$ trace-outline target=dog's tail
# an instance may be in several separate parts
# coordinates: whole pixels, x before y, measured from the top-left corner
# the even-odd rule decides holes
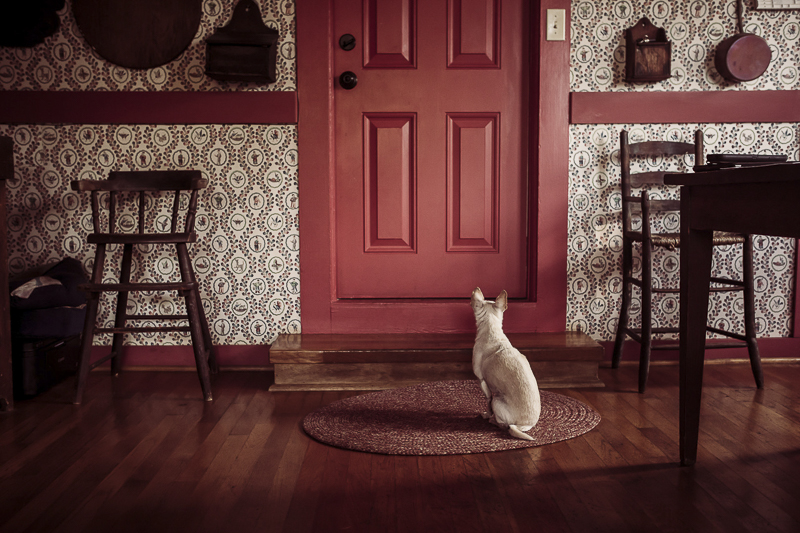
[[[527,440],[535,440],[531,436],[523,432],[515,425],[511,424],[509,427],[509,431],[510,435],[516,438]]]

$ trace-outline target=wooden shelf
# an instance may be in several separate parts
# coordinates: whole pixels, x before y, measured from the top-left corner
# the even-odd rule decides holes
[[[574,92],[570,94],[570,124],[650,124],[657,123],[670,124],[693,123],[751,123],[800,122],[800,91],[749,91],[732,90],[728,91],[654,91]]]
[[[297,94],[293,91],[45,91],[0,91],[0,124],[296,124],[298,116]]]

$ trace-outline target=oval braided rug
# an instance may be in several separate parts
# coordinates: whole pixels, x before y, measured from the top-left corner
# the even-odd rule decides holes
[[[588,432],[600,422],[600,415],[581,401],[556,393],[541,390],[542,411],[538,424],[528,432],[535,440],[529,441],[513,438],[507,432],[481,418],[480,413],[486,410],[487,402],[476,379],[459,381],[438,381],[415,386],[366,394],[340,400],[307,415],[303,421],[303,427],[307,434],[320,442],[344,449],[391,455],[449,455],[488,452],[537,446],[569,439]]]

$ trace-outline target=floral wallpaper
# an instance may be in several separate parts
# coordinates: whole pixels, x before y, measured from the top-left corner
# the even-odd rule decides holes
[[[70,256],[81,260],[90,272],[95,247],[86,243],[86,235],[91,229],[89,199],[69,189],[71,180],[104,178],[113,170],[199,169],[210,183],[201,193],[196,225],[198,241],[189,247],[215,344],[270,344],[278,334],[300,332],[297,143],[296,125],[52,125],[0,125],[0,133],[15,139],[16,177],[9,184],[9,263],[11,275]],[[229,22],[237,0],[203,0],[200,28],[188,49],[172,62],[152,69],[137,70],[118,67],[102,59],[85,43],[72,15],[71,0],[66,0],[58,32],[33,48],[0,48],[0,90],[137,91],[296,90],[294,1],[290,0],[257,0],[265,24],[279,30],[276,83],[268,84],[222,82],[205,77],[205,38]],[[168,280],[179,277],[174,255],[168,249],[136,249],[134,276]],[[130,303],[140,313],[181,311],[183,300],[173,295],[145,294]],[[163,333],[126,336],[130,344],[190,344],[189,334]],[[98,323],[113,322],[113,304],[106,298],[101,307]],[[121,247],[106,259],[106,276],[111,277],[121,259]],[[110,338],[96,338],[96,344],[110,344]]]
[[[721,40],[736,33],[735,0],[701,0],[685,2],[612,0],[594,2],[579,0],[572,1],[571,91],[798,90],[800,10],[755,11],[755,0],[744,0],[744,30],[764,36],[772,51],[772,61],[762,78],[739,85],[725,81],[714,69],[714,50]],[[797,124],[683,124],[571,125],[570,131],[567,328],[585,331],[597,340],[610,341],[615,335],[621,295],[621,198],[618,154],[620,130],[628,129],[631,140],[682,140],[691,143],[695,129],[703,129],[706,153],[759,153],[786,154],[791,161],[800,158]],[[791,333],[795,245],[794,240],[759,236],[755,237],[756,302],[757,328],[760,336],[786,336]],[[632,84],[624,81],[625,60],[624,31],[644,16],[665,29],[672,46],[672,78],[661,82]],[[742,332],[742,301],[740,293],[714,295],[709,310],[710,322]],[[654,278],[661,278],[663,286],[678,286],[679,253],[660,250],[656,254]],[[741,276],[741,248],[725,247],[715,252],[714,269],[720,275]],[[679,303],[675,296],[665,295],[655,302],[654,317],[658,326],[673,327],[678,325]],[[695,163],[690,155],[686,160],[661,160],[642,167],[640,171],[662,169],[686,171]],[[632,316],[638,319],[639,293],[634,288]],[[665,189],[662,197],[677,197],[677,191]],[[666,222],[677,228],[677,219]],[[640,261],[635,261],[635,269],[640,272]]]
[[[714,52],[721,41],[737,33],[736,0],[696,0],[684,1],[648,0],[573,0],[571,23],[571,91],[640,91],[651,90],[674,91],[709,90],[797,90],[800,86],[798,71],[800,63],[800,10],[756,10],[756,0],[745,0],[742,20],[744,31],[764,37],[772,52],[772,60],[765,73],[754,81],[740,83],[729,82],[720,76],[714,65]],[[653,83],[625,83],[625,30],[638,22],[642,17],[646,17],[656,26],[664,29],[672,46],[671,79]]]
[[[746,150],[753,153],[781,153],[796,161],[800,154],[800,144],[794,124],[697,124],[645,126],[629,124],[602,126],[572,126],[570,133],[570,199],[568,223],[568,321],[570,329],[579,329],[599,340],[612,340],[616,331],[622,288],[621,256],[622,238],[619,151],[619,132],[625,128],[631,141],[662,140],[693,142],[694,130],[703,129],[706,153],[725,153]],[[757,236],[754,241],[757,330],[760,336],[787,336],[791,331],[795,244],[792,239]],[[718,293],[712,297],[710,315],[719,328],[743,331],[741,293]],[[659,249],[654,257],[654,278],[659,279],[662,287],[679,287],[679,252]],[[714,258],[715,275],[742,279],[741,245],[717,247]],[[679,316],[678,295],[656,296],[653,315],[658,327],[677,327]],[[678,172],[692,171],[693,156],[642,161],[639,157],[632,160],[634,171],[668,170]],[[659,231],[679,231],[679,219],[656,220]],[[632,316],[638,320],[640,293],[634,287]],[[658,194],[663,198],[678,198],[676,189],[666,188]],[[634,259],[634,273],[641,275],[641,263],[637,255]]]
[[[15,178],[7,183],[9,212],[9,266],[11,275],[70,256],[76,258],[91,272],[95,246],[85,243],[92,226],[89,196],[71,190],[70,181],[80,179],[104,179],[112,170],[200,169],[210,185],[200,193],[196,224],[198,239],[189,249],[215,344],[264,344],[272,341],[279,332],[300,332],[298,249],[297,126],[210,125],[206,126],[78,126],[5,126],[0,126],[0,135],[9,135],[15,139]],[[136,248],[132,280],[175,281],[180,279],[173,247]],[[182,299],[168,293],[131,297],[132,312],[169,314],[184,307]],[[138,334],[139,344],[188,344],[188,334]],[[123,248],[114,247],[106,260],[105,279],[115,279]],[[113,324],[113,304],[110,298],[103,300],[97,323]],[[165,198],[148,220],[170,213],[171,200]],[[136,220],[134,212],[120,212],[120,223]]]
[[[230,21],[237,0],[203,0],[200,27],[191,44],[178,58],[164,65],[150,69],[138,70],[116,66],[101,58],[85,41],[72,13],[72,0],[66,0],[65,7],[58,13],[62,22],[58,32],[33,48],[0,48],[0,90],[63,90],[80,91],[115,90],[126,91],[138,90],[157,91],[264,90],[276,91],[296,89],[296,46],[294,19],[294,0],[257,0],[264,24],[279,31],[277,46],[277,82],[270,84],[263,84],[217,81],[205,76],[205,39]]]

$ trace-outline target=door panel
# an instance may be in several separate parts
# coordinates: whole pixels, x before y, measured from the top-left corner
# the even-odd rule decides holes
[[[414,148],[416,144],[415,114],[409,113],[365,113],[364,118],[364,145],[363,152],[365,177],[364,182],[365,252],[416,252],[416,189]]]
[[[467,68],[499,68],[499,45],[500,19],[498,9],[500,0],[448,0],[448,67]]]
[[[364,32],[364,68],[414,68],[416,64],[416,0],[399,0],[395,1],[375,0],[363,0]]]
[[[447,250],[451,252],[499,252],[498,241],[500,223],[498,210],[499,190],[499,157],[498,114],[474,113],[448,114],[448,223],[447,227],[448,243]]]
[[[527,296],[527,244],[526,225],[528,116],[526,8],[521,0],[403,0],[335,0],[335,26],[336,37],[348,33],[356,37],[356,48],[348,52],[337,47],[334,55],[335,77],[346,70],[356,73],[359,82],[353,90],[335,89],[336,199],[336,281],[338,298],[464,298],[478,285],[490,295],[506,289],[513,298]]]

